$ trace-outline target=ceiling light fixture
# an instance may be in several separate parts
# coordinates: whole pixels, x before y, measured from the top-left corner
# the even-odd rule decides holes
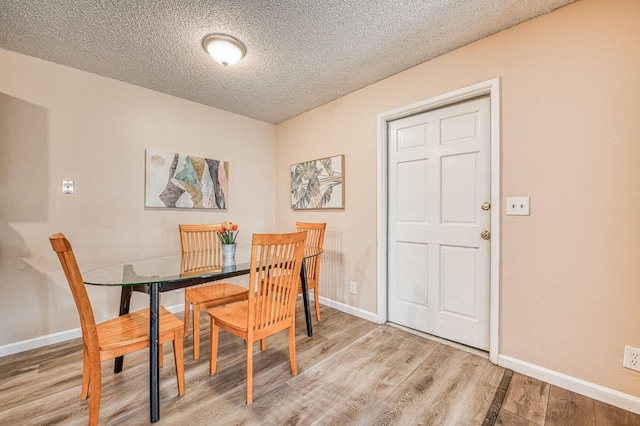
[[[224,66],[237,64],[246,54],[246,48],[238,39],[226,34],[215,33],[207,35],[203,38],[202,45],[203,47],[215,61],[223,65]]]

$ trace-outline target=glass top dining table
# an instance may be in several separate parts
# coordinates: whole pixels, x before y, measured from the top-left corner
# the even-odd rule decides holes
[[[237,249],[234,262],[218,266],[199,265],[195,268],[186,267],[193,264],[192,257],[198,254],[176,255],[128,261],[91,270],[82,273],[84,284],[121,287],[120,315],[128,313],[132,291],[144,292],[150,294],[150,417],[152,424],[160,419],[159,391],[159,293],[224,279],[236,276],[250,274],[250,247]],[[305,260],[322,254],[322,249],[306,246],[300,275],[305,316],[308,336],[312,336],[311,316],[309,307]],[[115,372],[121,372],[123,357],[116,359]]]

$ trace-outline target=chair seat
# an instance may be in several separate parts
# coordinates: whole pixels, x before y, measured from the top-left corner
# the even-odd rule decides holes
[[[217,305],[223,305],[237,301],[247,299],[248,289],[242,286],[225,283],[216,283],[214,284],[198,287],[187,288],[185,291],[185,295],[191,303],[196,304],[209,302],[213,302]]]
[[[245,332],[247,331],[248,307],[248,301],[243,303],[238,303],[231,305],[215,308],[208,311],[209,315],[213,317],[219,322]]]
[[[229,327],[245,334],[248,330],[248,301],[244,301],[244,303],[237,303],[208,310],[210,317],[214,318],[217,324],[230,331]],[[283,321],[285,322],[275,324],[275,327],[267,326],[257,334],[262,335],[265,330],[271,333],[274,329],[281,329],[288,325],[290,321]],[[286,305],[279,305],[284,308]],[[273,305],[272,308],[277,310]]]
[[[225,305],[248,299],[248,289],[242,286],[226,283],[212,283],[203,286],[187,288],[185,291],[185,319],[184,324],[185,330],[184,334],[188,335],[189,306],[193,307],[193,327],[194,359],[199,359],[200,347],[200,312],[204,309],[209,309],[218,306]]]
[[[98,342],[100,351],[113,351],[119,348],[129,347],[133,345],[138,345],[141,347],[149,347],[150,317],[149,309],[144,309],[131,313],[110,319],[102,323],[96,324],[98,335]],[[159,323],[160,337],[160,343],[172,340],[172,337],[175,330],[183,328],[183,322],[161,305],[160,308],[160,319]]]

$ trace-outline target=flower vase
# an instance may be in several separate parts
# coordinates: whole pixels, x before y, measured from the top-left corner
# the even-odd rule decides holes
[[[221,249],[222,247],[222,266],[228,266],[235,265],[236,243],[232,244],[222,244]]]

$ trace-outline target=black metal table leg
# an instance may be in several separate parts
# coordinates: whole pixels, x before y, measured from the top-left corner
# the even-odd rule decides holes
[[[130,286],[121,286],[121,295],[119,315],[121,316],[129,313],[131,296],[134,289]],[[115,359],[114,364],[114,373],[120,373],[123,368],[123,356],[120,356]]]
[[[126,286],[121,286],[121,296],[119,314],[120,316],[128,314],[130,311],[130,305],[131,297],[134,291],[149,293],[149,285],[145,284],[146,285]],[[123,364],[124,356],[120,356],[115,359],[114,364],[114,373],[120,373],[123,368]]]
[[[311,316],[309,307],[308,292],[308,288],[306,272],[306,263],[303,257],[302,263],[301,272],[300,270],[301,283],[305,316],[306,323],[308,336],[311,337],[313,334],[311,320]]]
[[[159,396],[159,287],[160,283],[152,283],[150,286],[150,381],[151,417],[151,423],[158,422],[160,417]]]

